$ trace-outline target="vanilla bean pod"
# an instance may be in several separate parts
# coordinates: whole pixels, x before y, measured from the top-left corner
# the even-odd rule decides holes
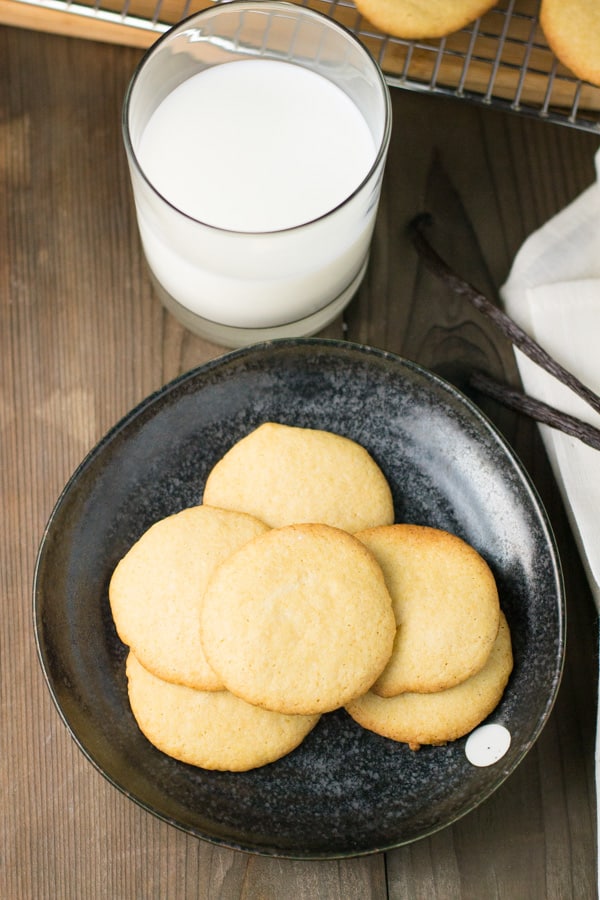
[[[409,232],[416,250],[430,270],[458,294],[469,300],[474,307],[494,323],[499,329],[518,349],[585,400],[594,410],[600,413],[600,397],[561,365],[505,313],[468,282],[451,269],[433,248],[422,232],[434,220],[429,213],[421,213],[409,223]]]
[[[578,439],[596,450],[600,450],[600,429],[580,420],[549,405],[513,389],[494,380],[484,373],[479,371],[474,371],[469,377],[469,384],[477,390],[489,397],[516,411],[523,413],[538,422],[552,427]]]

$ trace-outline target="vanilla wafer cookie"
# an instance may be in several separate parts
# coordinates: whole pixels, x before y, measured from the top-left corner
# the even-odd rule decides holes
[[[600,3],[596,0],[542,0],[540,11],[540,24],[549,45],[559,60],[579,78],[600,86]]]
[[[204,502],[219,507],[244,511],[274,527],[297,523],[323,523],[351,532],[381,524],[393,523],[394,511],[390,487],[382,471],[367,451],[357,443],[345,437],[327,431],[289,426],[268,422],[260,426],[239,441],[222,457],[209,474],[204,488]]]
[[[205,586],[215,566],[249,540],[268,530],[263,523],[248,515],[206,506],[194,506],[160,520],[144,533],[117,565],[109,586],[109,598],[114,621],[121,640],[132,649],[139,661],[152,673],[165,680],[205,690],[220,690],[224,686],[206,661],[200,639],[200,603]]]
[[[232,771],[245,771],[273,762],[295,749],[318,722],[319,716],[295,716],[283,715],[249,705],[226,691],[205,692],[163,681],[146,670],[130,652],[126,666],[130,706],[140,730],[153,745],[166,754],[183,762],[208,769]]]
[[[495,709],[502,697],[512,671],[513,661],[510,631],[505,616],[501,612],[498,633],[491,652],[485,665],[480,671],[465,681],[447,690],[431,693],[405,693],[394,697],[384,698],[370,692],[349,704],[347,710],[353,719],[363,727],[385,737],[409,744],[413,750],[423,745],[439,745],[460,738],[475,728]]]
[[[495,0],[356,0],[357,9],[373,24],[386,33],[406,39],[433,38],[443,37],[468,25],[489,10],[495,5]]]
[[[449,688],[469,677],[483,667],[492,648],[498,631],[500,610],[498,593],[494,577],[487,563],[469,544],[448,532],[427,526],[398,524],[364,531],[356,535],[371,551],[381,567],[392,598],[397,624],[397,633],[390,662],[373,687],[374,691],[383,696],[391,696],[407,691],[437,691]]]
[[[312,714],[330,711],[365,692],[382,671],[391,654],[396,627],[390,599],[379,565],[364,545],[346,532],[326,525],[306,524],[278,528],[257,537],[224,561],[215,571],[204,594],[201,613],[201,635],[207,659],[228,690],[247,701],[282,713]]]

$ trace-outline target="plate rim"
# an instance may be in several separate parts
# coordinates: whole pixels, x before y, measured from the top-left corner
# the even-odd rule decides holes
[[[565,660],[567,616],[564,576],[555,534],[546,509],[532,478],[512,446],[491,419],[462,391],[442,376],[413,361],[393,352],[365,344],[337,339],[311,337],[276,339],[229,351],[185,371],[148,394],[115,422],[86,454],[72,472],[54,503],[41,535],[35,559],[32,586],[32,602],[33,626],[37,657],[54,706],[69,735],[85,758],[106,781],[142,809],[164,822],[187,834],[214,845],[264,857],[298,860],[330,860],[369,856],[401,847],[430,836],[452,825],[481,805],[512,775],[537,741],[547,723],[556,701],[564,670]],[[192,382],[215,369],[226,368],[247,357],[256,356],[266,351],[293,349],[300,347],[316,347],[334,354],[347,353],[384,360],[409,370],[419,378],[432,382],[468,410],[499,446],[527,491],[538,521],[542,525],[556,587],[557,635],[552,678],[549,691],[534,727],[508,769],[453,816],[422,831],[416,836],[362,849],[296,852],[271,846],[264,842],[254,845],[206,833],[185,824],[137,796],[101,765],[76,732],[60,702],[51,675],[42,637],[43,626],[38,600],[41,570],[53,524],[81,475],[117,436],[122,431],[147,411],[187,382]]]

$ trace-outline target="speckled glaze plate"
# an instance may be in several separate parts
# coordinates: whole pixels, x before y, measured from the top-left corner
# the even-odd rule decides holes
[[[34,581],[34,621],[40,659],[55,705],[79,747],[109,781],[150,813],[202,839],[260,854],[298,858],[329,858],[370,853],[412,842],[449,824],[481,803],[509,776],[535,741],[550,712],[560,680],[564,650],[564,602],[560,567],[547,518],[524,470],[502,438],[474,406],[450,385],[414,364],[381,351],[342,342],[310,339],[268,343],[228,354],[177,379],[139,405],[106,436],[77,469],[56,504],[41,543]],[[363,444],[381,465],[393,489],[397,519],[445,528],[463,537],[480,551],[492,567],[512,633],[515,667],[504,697],[490,719],[507,727],[512,739],[508,752],[494,766],[474,767],[465,757],[465,738],[443,747],[423,747],[418,753],[360,728],[341,710],[325,715],[299,748],[280,761],[247,773],[209,772],[174,761],[153,748],[139,732],[128,706],[124,668],[126,651],[115,633],[106,592],[114,565],[146,528],[158,519],[202,500],[204,480],[212,466],[234,442],[265,420],[338,431]]]

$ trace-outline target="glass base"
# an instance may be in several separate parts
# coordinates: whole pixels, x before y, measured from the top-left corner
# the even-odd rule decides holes
[[[281,338],[307,337],[316,334],[332,322],[344,309],[357,291],[366,271],[368,260],[367,255],[357,274],[343,292],[324,307],[304,318],[292,322],[270,327],[238,327],[221,324],[204,318],[190,311],[171,296],[151,273],[155,290],[163,306],[186,328],[193,333],[223,347],[234,349],[265,341]]]

